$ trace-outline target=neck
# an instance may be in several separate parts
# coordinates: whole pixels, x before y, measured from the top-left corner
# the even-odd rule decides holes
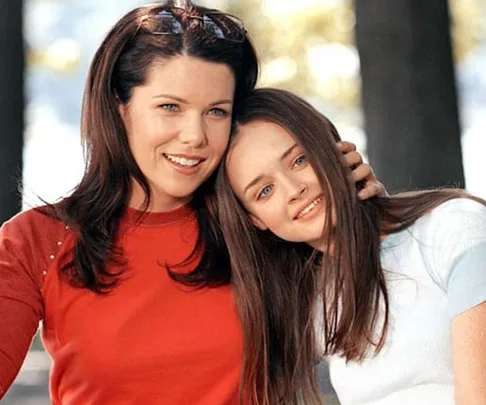
[[[185,197],[181,197],[181,198],[170,196],[163,192],[152,187],[150,191],[151,192],[150,201],[146,208],[147,197],[144,191],[138,182],[132,181],[130,198],[128,205],[137,210],[145,210],[149,212],[167,212],[172,211],[190,202],[192,198],[192,195]]]

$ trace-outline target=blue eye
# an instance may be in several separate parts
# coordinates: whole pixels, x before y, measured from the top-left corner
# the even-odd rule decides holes
[[[220,108],[213,108],[208,112],[212,115],[219,117],[226,117],[230,114],[225,110]]]
[[[161,108],[167,111],[172,112],[177,112],[179,110],[179,106],[177,104],[173,104],[169,103],[168,104],[164,104],[160,105]]]
[[[265,197],[269,195],[272,192],[273,188],[273,187],[269,185],[267,186],[266,186],[259,192],[258,197],[259,198]]]
[[[305,155],[301,155],[303,156],[299,156],[294,162],[294,165],[297,166],[303,166],[306,162],[307,164],[307,157]]]

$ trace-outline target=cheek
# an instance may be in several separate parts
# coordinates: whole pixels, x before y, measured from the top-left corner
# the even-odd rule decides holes
[[[259,216],[269,229],[270,231],[278,236],[282,236],[282,232],[285,232],[285,228],[287,227],[288,219],[285,212],[280,204],[276,203],[277,204],[272,204],[267,207],[261,212]]]
[[[266,214],[266,221],[270,231],[280,238],[284,240],[291,241],[295,241],[296,233],[297,231],[296,224],[290,216],[287,206],[284,199],[279,200],[275,199],[273,206],[268,208],[270,208]]]
[[[146,143],[152,147],[156,147],[169,141],[176,137],[177,130],[175,125],[168,125],[168,123],[161,119],[155,119],[148,123],[145,131],[144,131],[146,138]]]
[[[320,189],[322,188],[320,185],[319,180],[313,168],[309,165],[302,171],[302,175],[305,176],[305,180],[308,182],[310,182],[317,185]]]
[[[218,132],[211,135],[208,140],[208,145],[212,152],[214,156],[218,158],[218,160],[222,158],[227,149],[229,143],[230,131],[230,125],[222,127]]]
[[[229,141],[229,137],[225,138],[224,138],[219,141],[216,148],[215,149],[215,153],[218,157],[218,160],[221,160],[225,153],[227,149]]]
[[[128,135],[128,140],[133,153],[138,154],[151,150],[173,139],[175,135],[175,131],[169,127],[161,120],[156,118],[148,119],[146,122],[140,122],[138,126],[132,127]]]

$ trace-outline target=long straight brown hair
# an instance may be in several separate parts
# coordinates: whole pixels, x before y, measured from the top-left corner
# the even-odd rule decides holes
[[[332,255],[319,255],[307,245],[285,242],[267,231],[261,231],[252,224],[248,214],[231,189],[225,165],[221,165],[216,182],[219,218],[232,264],[232,276],[237,302],[245,332],[246,350],[244,378],[254,402],[260,404],[317,404],[321,402],[315,379],[314,366],[320,355],[341,355],[347,360],[361,361],[370,347],[377,353],[385,343],[389,314],[388,294],[380,258],[380,236],[402,231],[439,204],[454,198],[465,197],[485,202],[456,189],[430,190],[362,201],[357,198],[357,190],[363,186],[351,180],[350,172],[336,146],[341,137],[332,123],[304,100],[286,91],[274,89],[257,89],[248,99],[238,118],[239,126],[258,120],[273,122],[287,130],[304,150],[320,181],[326,203],[326,218],[336,217],[335,224],[326,221],[323,231],[324,252],[329,251],[332,243]],[[322,327],[315,327],[316,311],[322,312]],[[324,342],[323,348],[317,346],[317,340]]]
[[[258,62],[255,50],[248,36],[240,43],[209,37],[195,17],[204,15],[212,10],[187,2],[186,12],[174,6],[173,0],[168,2],[135,8],[122,17],[107,34],[94,55],[87,77],[83,101],[81,131],[86,160],[85,172],[80,182],[71,194],[57,203],[40,208],[42,212],[61,220],[77,233],[73,259],[62,270],[67,279],[74,285],[100,293],[107,291],[116,285],[120,274],[107,271],[107,263],[124,264],[123,253],[115,248],[115,240],[121,218],[127,206],[132,179],[138,182],[146,194],[145,207],[149,206],[151,196],[148,182],[136,163],[130,150],[124,125],[119,113],[118,105],[129,103],[135,87],[143,85],[154,61],[167,60],[179,55],[188,55],[207,61],[228,65],[235,77],[234,110],[254,87],[258,76]],[[203,252],[198,266],[193,272],[182,275],[170,272],[171,276],[179,282],[197,286],[216,286],[230,283],[230,272],[224,245],[214,224],[206,203],[206,194],[214,192],[214,174],[195,193],[192,203],[199,224],[199,237],[192,255]],[[185,29],[181,35],[153,35],[155,20],[146,17],[168,8],[177,15]],[[213,18],[225,18],[217,15]]]

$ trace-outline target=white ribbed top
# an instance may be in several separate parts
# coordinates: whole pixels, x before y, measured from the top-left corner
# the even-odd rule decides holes
[[[451,321],[454,316],[486,300],[486,207],[474,201],[466,199],[455,199],[442,204],[405,231],[387,237],[382,244],[382,264],[387,271],[387,283],[390,299],[390,326],[385,346],[379,354],[368,358],[360,364],[353,362],[347,363],[337,355],[329,358],[332,383],[342,405],[454,405],[453,371],[451,349]]]

